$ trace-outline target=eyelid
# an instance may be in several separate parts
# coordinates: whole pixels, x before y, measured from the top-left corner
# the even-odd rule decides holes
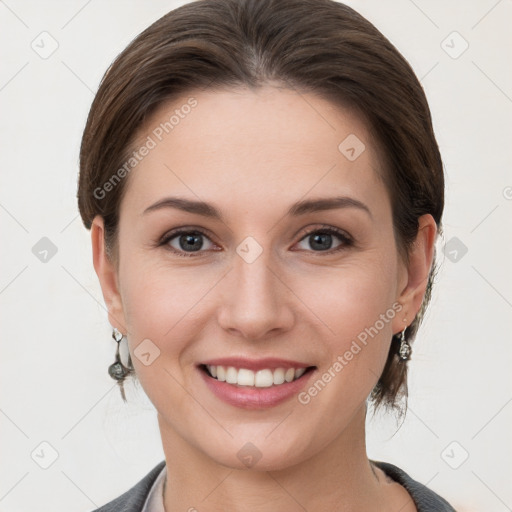
[[[318,256],[329,256],[351,248],[355,247],[355,240],[351,235],[344,230],[330,225],[322,225],[318,226],[318,225],[307,228],[307,230],[297,243],[298,244],[314,233],[326,233],[330,235],[333,235],[339,239],[340,243],[338,246],[324,251],[302,250],[304,252]]]
[[[209,252],[202,250],[189,252],[177,250],[169,245],[169,241],[180,235],[194,233],[206,237],[213,244],[219,246],[213,241],[208,229],[191,226],[184,226],[166,232],[157,243],[157,246],[168,246],[168,250],[179,256],[192,257],[196,257],[202,253]],[[325,251],[305,251],[318,254],[331,254],[336,252],[342,248],[346,248],[355,244],[352,236],[342,229],[326,224],[308,226],[301,237],[296,243],[300,242],[310,235],[317,232],[322,232],[335,235],[339,237],[342,243],[339,247]],[[209,249],[217,252],[220,249]]]
[[[353,244],[354,240],[352,236],[344,230],[327,224],[323,224],[321,225],[314,225],[316,226],[306,228],[307,230],[300,240],[301,241],[307,236],[313,233],[320,232],[328,232],[333,233],[343,238],[345,238]]]
[[[158,244],[164,243],[170,239],[178,235],[192,233],[198,233],[207,237],[213,242],[212,238],[214,238],[212,234],[208,229],[202,227],[190,225],[191,226],[184,226],[175,228],[168,231],[158,240]]]
[[[213,245],[218,246],[218,244],[212,240],[212,237],[207,229],[193,226],[185,226],[173,229],[165,233],[156,244],[157,247],[164,246],[169,251],[179,256],[191,257],[196,257],[202,253],[212,251],[217,251],[220,249],[211,249],[207,251],[202,250],[189,252],[178,250],[169,245],[171,240],[183,234],[191,234],[191,233],[203,236],[209,240]]]

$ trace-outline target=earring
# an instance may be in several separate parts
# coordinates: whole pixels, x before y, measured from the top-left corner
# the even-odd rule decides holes
[[[111,364],[108,369],[108,372],[111,377],[112,378],[117,381],[120,387],[123,400],[126,401],[124,390],[123,382],[127,375],[129,375],[132,371],[131,358],[129,355],[129,362],[128,360],[129,367],[126,367],[122,362],[120,356],[120,343],[124,337],[124,336],[117,328],[113,328],[112,336],[117,344],[114,363]]]
[[[412,350],[409,344],[405,338],[405,332],[407,328],[408,327],[405,327],[400,336],[400,345],[398,353],[399,355],[399,362],[401,362],[406,361],[410,359],[410,355]]]

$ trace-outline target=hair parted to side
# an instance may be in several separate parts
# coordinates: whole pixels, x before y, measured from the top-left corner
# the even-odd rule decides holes
[[[83,223],[89,229],[95,216],[100,214],[104,218],[107,253],[114,263],[118,261],[117,229],[121,202],[128,178],[124,178],[103,197],[98,193],[134,151],[134,137],[146,119],[166,102],[195,91],[245,87],[254,89],[270,83],[302,92],[311,92],[335,104],[355,110],[365,122],[383,158],[384,181],[391,199],[395,237],[398,251],[405,261],[418,231],[418,217],[430,213],[436,221],[438,233],[442,232],[441,219],[444,206],[444,186],[443,165],[433,130],[430,112],[424,92],[411,67],[398,51],[370,22],[346,5],[330,0],[199,0],[182,6],[165,15],[136,37],[114,61],[103,77],[89,113],[81,144],[78,204]],[[394,335],[384,370],[371,396],[375,409],[382,405],[402,412],[400,401],[407,398],[407,364],[398,362],[399,335]],[[430,299],[433,280],[437,270],[434,258],[422,307],[406,331],[406,340],[412,344]]]

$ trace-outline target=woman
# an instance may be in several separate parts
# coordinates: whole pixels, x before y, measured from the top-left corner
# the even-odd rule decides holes
[[[173,10],[145,30],[120,54],[105,75],[90,111],[81,146],[78,199],[81,216],[92,237],[94,267],[99,278],[117,346],[116,358],[108,372],[122,387],[125,377],[135,375],[157,410],[165,459],[131,490],[98,510],[162,511],[277,510],[453,511],[449,503],[392,464],[368,459],[365,444],[366,404],[402,411],[407,394],[407,363],[412,353],[411,346],[429,299],[435,267],[435,240],[440,231],[444,200],[443,168],[423,90],[407,62],[375,27],[348,6],[328,0],[201,0]],[[122,360],[118,346],[126,339],[130,356]]]

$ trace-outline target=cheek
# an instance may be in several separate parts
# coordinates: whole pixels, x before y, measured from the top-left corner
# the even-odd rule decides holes
[[[357,337],[364,329],[374,325],[379,319],[381,314],[394,315],[392,307],[396,296],[395,292],[396,268],[393,258],[388,258],[384,255],[374,253],[353,261],[341,267],[327,271],[320,269],[315,276],[310,276],[306,279],[297,280],[294,290],[298,297],[301,297],[311,312],[315,314],[334,338],[344,343]],[[392,328],[390,323],[386,322],[384,328],[379,321],[378,326],[386,335]]]
[[[124,280],[123,303],[129,335],[128,341],[137,378],[145,391],[158,410],[165,410],[172,401],[172,410],[186,410],[190,405],[189,395],[184,392],[180,384],[183,380],[181,365],[182,357],[191,341],[197,336],[198,325],[193,319],[200,309],[197,305],[201,297],[207,293],[207,287],[204,281],[194,280],[192,287],[190,278],[185,278],[179,271],[171,272],[167,270],[154,268],[150,270],[146,267],[143,272],[133,272]],[[149,364],[140,356],[149,352]]]
[[[181,350],[180,340],[187,340],[186,331],[190,329],[197,331],[201,322],[206,320],[205,315],[215,315],[215,296],[221,296],[223,284],[221,278],[226,269],[199,266],[193,267],[171,268],[165,265],[145,262],[143,258],[136,262],[134,257],[131,261],[125,260],[125,265],[121,270],[123,306],[128,330],[132,335],[134,345],[148,337],[161,347],[166,341],[165,350],[176,352]],[[372,326],[391,306],[395,297],[396,261],[381,251],[369,250],[349,258],[341,265],[334,267],[310,265],[287,275],[283,268],[285,280],[293,291],[292,307],[301,312],[300,317],[325,328],[326,335],[332,334],[336,339],[350,341],[366,328]],[[290,298],[282,298],[288,302]]]
[[[316,381],[299,396],[299,401],[311,413],[312,423],[315,417],[329,415],[331,419],[331,434],[334,435],[339,426],[347,422],[349,417],[365,399],[374,387],[384,367],[391,342],[393,318],[398,315],[401,307],[395,300],[395,293],[396,266],[392,258],[387,258],[381,254],[379,258],[360,259],[357,265],[351,265],[344,269],[337,269],[336,273],[316,279],[317,286],[304,288],[301,296],[308,296],[308,305],[318,316],[323,325],[321,329],[325,335],[322,341],[327,352]]]
[[[166,367],[171,367],[181,362],[180,359],[184,351],[200,330],[200,322],[205,322],[212,312],[204,309],[208,307],[209,294],[219,278],[218,273],[213,269],[206,271],[199,268],[190,268],[172,269],[163,265],[149,265],[142,261],[138,264],[134,261],[127,267],[122,280],[123,305],[128,331],[130,335],[130,346],[133,352],[142,341],[149,338],[166,358],[159,359],[160,364],[165,360]],[[139,372],[145,372],[146,368],[142,365]]]

